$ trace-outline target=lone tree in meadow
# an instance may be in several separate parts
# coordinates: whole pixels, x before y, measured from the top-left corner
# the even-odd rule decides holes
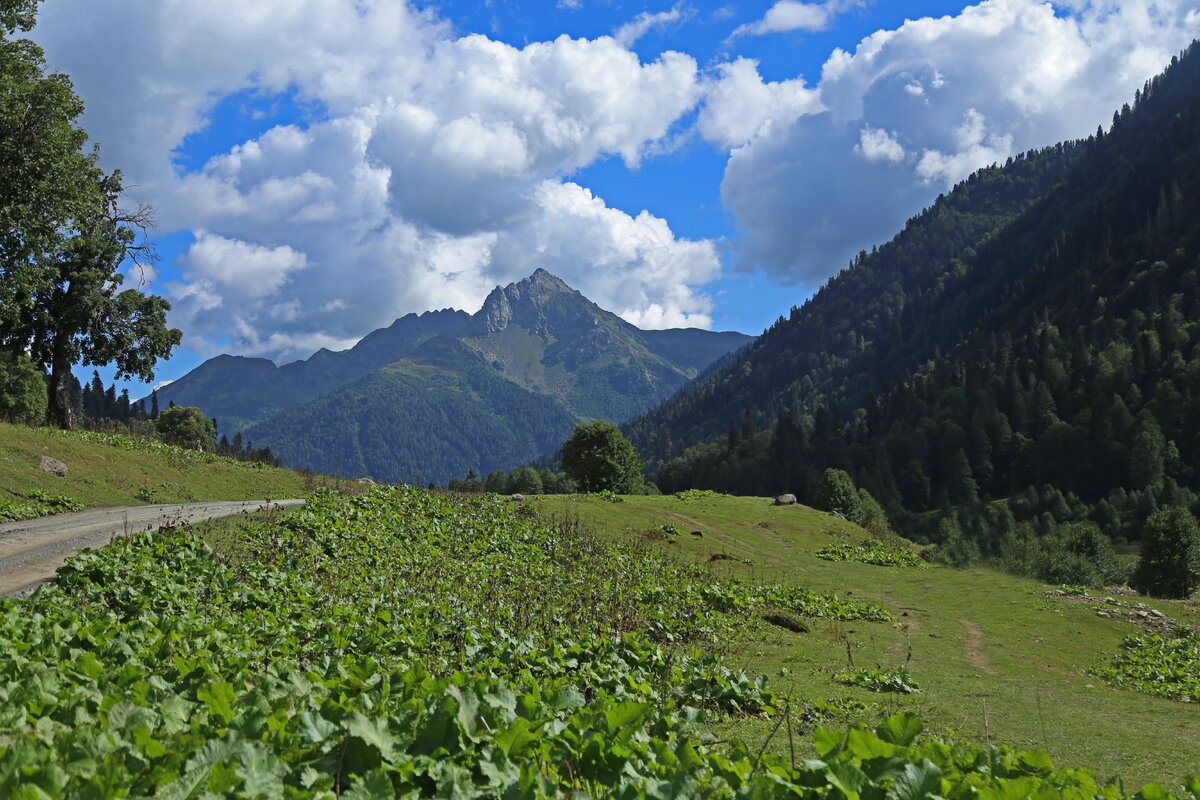
[[[192,449],[213,450],[216,439],[216,430],[212,420],[207,419],[198,408],[190,406],[172,406],[163,412],[155,422],[155,429],[159,438],[166,443]]]
[[[858,523],[862,516],[862,500],[850,476],[843,470],[832,468],[826,468],[814,497],[813,505],[816,509],[839,514],[846,519]]]
[[[605,491],[626,494],[638,493],[643,490],[642,460],[630,442],[615,425],[603,420],[576,425],[571,436],[562,446],[562,463],[564,471],[586,492]]]
[[[46,417],[48,424],[68,428],[73,424],[70,404],[71,368],[75,363],[116,366],[116,379],[131,377],[151,381],[157,359],[168,357],[181,340],[181,331],[166,326],[167,301],[132,289],[119,290],[127,261],[139,265],[153,260],[153,251],[143,236],[152,219],[148,206],[128,210],[118,204],[124,191],[120,171],[107,174],[98,167],[98,151],[84,151],[88,136],[76,123],[84,107],[65,74],[46,74],[42,50],[32,42],[12,35],[32,29],[38,0],[0,0],[0,205],[0,350],[28,357],[51,375]]]
[[[1161,509],[1149,517],[1143,530],[1140,557],[1131,582],[1135,589],[1149,595],[1166,598],[1187,598],[1200,587],[1200,524],[1186,508],[1176,506]]]

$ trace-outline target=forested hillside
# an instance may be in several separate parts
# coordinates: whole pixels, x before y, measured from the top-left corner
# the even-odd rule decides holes
[[[732,365],[628,427],[663,492],[693,486],[759,494],[787,490],[810,500],[825,467],[844,468],[885,505],[911,536],[954,540],[968,550],[998,551],[1001,537],[1027,518],[1044,534],[1066,521],[1090,519],[1116,540],[1137,537],[1142,521],[1161,504],[1194,504],[1200,403],[1200,52],[1195,44],[1114,116],[1112,128],[1084,141],[1056,145],[976,173],[916,218],[888,245],[860,257],[809,301],[782,319]]]
[[[535,454],[552,450],[569,432],[576,418],[549,397],[531,392],[505,379],[461,342],[442,335],[425,342],[412,357],[375,371],[333,393],[284,412],[245,431],[249,441],[270,443],[273,453],[286,464],[305,465],[319,472],[399,478],[419,486],[486,465],[520,463]]]

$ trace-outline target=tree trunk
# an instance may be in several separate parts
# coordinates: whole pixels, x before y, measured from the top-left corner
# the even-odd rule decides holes
[[[73,415],[71,405],[71,363],[65,352],[65,348],[56,343],[53,355],[46,421],[48,426],[69,430],[73,427]]]

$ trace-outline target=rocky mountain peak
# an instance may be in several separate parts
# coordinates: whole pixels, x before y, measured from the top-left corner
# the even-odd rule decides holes
[[[552,320],[579,316],[579,310],[567,311],[568,307],[591,305],[589,301],[560,279],[544,269],[539,268],[528,277],[503,287],[497,286],[489,295],[473,319],[482,333],[492,334],[503,330],[511,324],[516,324],[540,335],[551,335]]]

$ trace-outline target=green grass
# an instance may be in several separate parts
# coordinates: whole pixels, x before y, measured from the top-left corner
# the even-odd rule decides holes
[[[761,622],[723,645],[729,665],[768,675],[775,691],[811,720],[837,716],[817,706],[857,709],[843,717],[866,722],[900,710],[914,711],[934,735],[976,743],[990,742],[1047,750],[1057,764],[1087,767],[1103,778],[1120,774],[1128,787],[1150,781],[1171,782],[1200,763],[1200,711],[1197,706],[1108,685],[1087,670],[1109,663],[1126,636],[1139,630],[1132,622],[1098,617],[1088,603],[1067,602],[1043,596],[1052,587],[985,568],[956,570],[940,566],[912,569],[823,560],[815,552],[829,544],[865,543],[870,537],[858,527],[803,506],[774,506],[769,499],[716,496],[685,499],[674,497],[626,497],[621,505],[585,497],[537,499],[544,513],[570,513],[615,537],[648,538],[682,561],[707,564],[719,575],[788,584],[882,605],[895,616],[891,624],[807,619],[808,633],[798,633]],[[835,682],[834,675],[850,666],[851,657],[855,668],[892,672],[906,667],[921,694],[881,694]],[[739,737],[755,749],[766,741],[774,722],[747,717],[719,725],[714,732],[719,738]],[[1176,620],[1200,626],[1196,604],[1143,600]],[[777,733],[768,744],[768,752],[785,753],[789,740]],[[681,533],[665,535],[660,527],[673,522]],[[807,758],[814,754],[808,738],[799,737]]]
[[[165,446],[153,441],[112,434],[72,433],[0,423],[0,503],[24,499],[34,490],[67,497],[88,507],[158,503],[296,497],[307,495],[315,481],[291,470],[264,467]],[[58,477],[40,468],[42,456],[52,457],[68,466],[67,476]]]

